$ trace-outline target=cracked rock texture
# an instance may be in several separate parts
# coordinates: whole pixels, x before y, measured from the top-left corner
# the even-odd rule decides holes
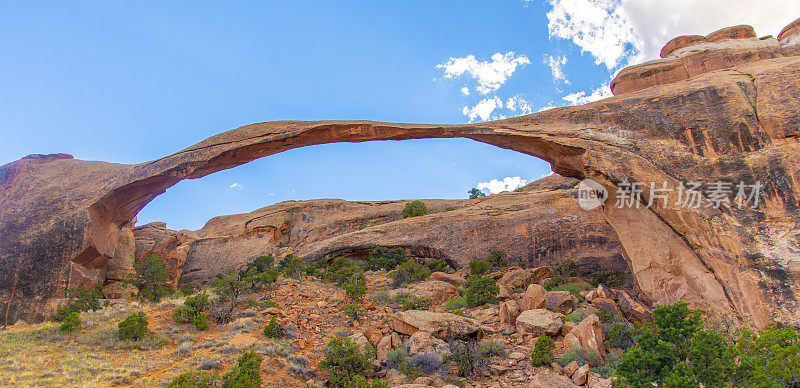
[[[182,179],[194,179],[297,147],[335,142],[464,137],[546,159],[557,174],[572,178],[597,180],[610,191],[610,199],[598,210],[614,231],[605,238],[619,241],[644,300],[664,304],[681,299],[728,322],[763,326],[772,322],[800,325],[800,232],[798,228],[798,128],[800,124],[800,57],[796,21],[774,39],[755,40],[738,27],[673,52],[670,57],[624,69],[611,84],[616,96],[582,106],[559,108],[511,119],[464,125],[406,124],[363,121],[272,122],[249,125],[211,137],[178,153],[134,166],[76,160],[64,155],[28,157],[0,167],[0,309],[6,322],[42,318],[55,298],[63,297],[67,287],[101,281],[110,287],[119,273],[129,267],[136,245],[135,216],[146,204]],[[688,182],[763,183],[760,207],[687,208],[677,204],[677,192],[669,193],[667,206],[615,208],[617,186],[625,182],[643,182],[644,198],[650,197],[649,182],[673,187]],[[333,253],[359,241],[359,233],[373,233],[369,228],[306,243],[296,251],[312,256]],[[400,238],[388,225],[410,231],[410,224],[420,222],[443,234],[446,225],[436,224],[447,213],[377,226],[390,242]],[[181,237],[170,243],[153,237],[138,242],[155,250],[187,244]],[[191,243],[171,260],[177,269],[183,259],[185,272],[193,252]],[[483,217],[480,203],[456,209],[467,217]],[[265,240],[283,239],[283,232],[261,228]],[[417,241],[431,241],[424,230],[415,230]],[[571,226],[552,226],[560,235]],[[486,218],[474,222],[475,227],[492,222]]]

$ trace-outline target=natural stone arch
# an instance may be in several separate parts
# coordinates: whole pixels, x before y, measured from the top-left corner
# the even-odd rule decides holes
[[[24,307],[40,307],[66,287],[72,262],[94,269],[104,268],[112,257],[125,256],[131,221],[148,202],[182,179],[194,179],[292,148],[329,142],[464,137],[535,156],[550,162],[554,171],[569,177],[595,179],[614,192],[617,183],[628,181],[648,182],[709,181],[720,179],[750,182],[780,174],[794,180],[799,148],[794,136],[800,104],[797,98],[800,59],[792,57],[761,61],[615,97],[583,106],[555,109],[512,119],[469,125],[422,125],[351,121],[302,122],[292,121],[255,124],[220,134],[170,156],[133,166],[62,160],[35,162],[28,160],[4,166],[1,192],[21,204],[59,203],[46,214],[26,214],[4,202],[0,229],[14,238],[0,242],[0,259],[10,269],[1,281],[3,301],[11,308],[19,274],[23,273],[25,288],[41,298],[27,301]],[[605,205],[603,214],[618,234],[630,258],[633,271],[647,298],[661,304],[683,299],[700,308],[761,326],[775,320],[792,324],[800,321],[795,295],[799,294],[793,245],[769,238],[776,231],[792,238],[797,236],[796,186],[769,185],[764,207],[757,210],[682,209],[676,206],[650,209],[618,209]],[[68,169],[81,176],[81,184],[44,191],[40,186],[59,185],[53,178]],[[47,252],[55,236],[65,234],[70,243],[56,253]],[[33,242],[22,241],[25,236],[40,236]],[[26,263],[40,269],[27,274]],[[30,279],[41,273],[40,286]]]

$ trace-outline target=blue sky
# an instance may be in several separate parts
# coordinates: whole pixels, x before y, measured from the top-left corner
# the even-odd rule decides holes
[[[671,23],[664,29],[647,21],[663,12],[641,0],[458,1],[224,2],[0,2],[0,135],[0,163],[7,163],[30,153],[69,153],[80,159],[136,164],[178,151],[209,136],[250,123],[275,120],[361,119],[428,123],[459,123],[519,115],[549,107],[580,103],[607,96],[607,82],[621,66],[651,58],[666,34],[705,33],[736,22],[745,15],[776,31],[793,19],[790,8],[786,16],[758,16],[742,2],[740,14]],[[182,182],[152,202],[139,214],[139,222],[166,221],[171,227],[198,229],[212,216],[248,211],[288,199],[336,198],[371,200],[406,198],[463,198],[467,190],[489,180],[515,176],[529,182],[549,173],[549,164],[528,156],[463,139],[323,145],[294,150],[200,179]]]

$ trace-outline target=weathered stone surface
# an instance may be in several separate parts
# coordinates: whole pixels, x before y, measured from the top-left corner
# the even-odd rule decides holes
[[[563,371],[566,376],[572,376],[573,373],[579,368],[579,364],[575,361],[572,361],[564,367]]]
[[[535,336],[543,334],[547,334],[551,336],[555,336],[564,324],[563,321],[563,315],[543,309],[535,309],[521,312],[516,319],[516,328],[518,332],[529,333]]]
[[[575,328],[571,330],[565,335],[563,343],[565,349],[580,348],[589,349],[593,349],[597,351],[601,358],[605,357],[606,351],[604,343],[605,340],[599,319],[596,315],[592,314],[580,322]]]
[[[543,279],[549,278],[552,276],[550,267],[548,266],[541,266],[531,270],[533,274],[533,282],[537,282]],[[535,185],[538,181],[531,184]]]
[[[545,305],[546,289],[540,285],[536,284],[531,284],[526,290],[524,296],[530,300],[530,307],[525,309],[541,308]]]
[[[605,310],[616,315],[622,315],[621,311],[618,307],[616,302],[612,299],[604,298],[594,298],[591,302],[594,307],[607,309]]]
[[[517,306],[517,301],[511,300],[500,303],[500,309],[499,313],[501,322],[506,324],[513,325],[516,323],[516,317],[520,314],[520,310],[518,304]]]
[[[238,333],[227,343],[231,346],[238,347],[249,347],[253,345],[257,342],[257,338],[249,334],[242,333]]]
[[[788,40],[787,39],[800,33],[800,17],[788,25],[778,34],[777,39],[780,41]]]
[[[546,293],[545,297],[547,309],[553,311],[563,314],[569,313],[576,306],[578,302],[577,298],[568,291],[551,291]]]
[[[383,336],[376,347],[376,359],[380,362],[385,362],[388,353],[392,348],[392,344],[391,335]]]
[[[498,285],[502,285],[512,290],[522,287],[527,286],[531,281],[533,277],[533,273],[529,270],[516,268],[518,269],[511,269],[505,272],[501,278],[497,281]]]
[[[390,318],[388,324],[391,329],[399,333],[408,335],[412,335],[418,331],[424,331],[430,333],[439,339],[444,339],[451,335],[473,335],[479,330],[480,324],[473,319],[463,317],[449,313],[440,313],[428,311],[412,310],[396,312]]]
[[[797,40],[791,36],[782,40],[730,39],[691,46],[675,51],[674,56],[622,70],[612,84],[617,96],[582,106],[559,108],[511,119],[463,125],[421,125],[352,121],[299,122],[291,121],[254,124],[218,135],[172,155],[134,166],[51,157],[30,157],[0,167],[0,309],[10,323],[26,316],[42,319],[47,301],[64,295],[73,262],[101,273],[114,255],[122,230],[133,227],[135,216],[149,201],[183,179],[194,179],[289,149],[322,143],[462,136],[546,159],[557,173],[578,179],[591,178],[603,184],[611,194],[605,205],[593,212],[577,212],[570,189],[501,194],[467,202],[471,207],[383,224],[291,248],[310,260],[332,254],[360,252],[376,245],[402,246],[435,258],[465,242],[467,259],[485,252],[486,240],[520,253],[532,265],[541,265],[571,250],[580,257],[587,241],[607,253],[609,238],[620,241],[644,300],[665,305],[680,299],[736,323],[741,319],[760,327],[769,323],[800,324],[800,283],[798,185],[793,184],[799,163],[800,99],[796,98],[800,77]],[[645,199],[650,197],[650,182],[677,188],[679,182],[718,182],[764,184],[759,207],[691,208],[677,205],[677,193],[669,193],[667,206],[619,208],[615,206],[618,183],[643,182]],[[572,220],[588,218],[608,222],[603,231],[568,226]],[[542,201],[533,206],[508,201],[513,195]],[[543,257],[544,247],[559,247],[556,257]],[[197,268],[213,264],[209,255]],[[410,247],[403,243],[407,235],[416,243]],[[286,238],[297,238],[294,225]],[[249,223],[235,222],[248,232]],[[185,274],[192,255],[191,248],[184,269]],[[454,227],[453,219],[467,220]],[[298,202],[283,206],[297,209]],[[256,245],[251,240],[240,249]]]
[[[674,38],[667,42],[660,52],[661,58],[666,58],[670,56],[677,50],[692,46],[698,44],[706,42],[706,37],[699,35],[682,35]]]
[[[372,354],[374,357],[375,348],[371,346],[370,342],[364,334],[360,332],[358,332],[348,337],[354,342],[354,343],[358,345],[361,350],[362,354]]]
[[[593,372],[589,372],[588,377],[587,384],[587,388],[611,388],[612,380],[604,378],[599,374]]]
[[[411,356],[421,353],[430,352],[435,354],[442,358],[447,355],[451,354],[448,344],[443,340],[435,337],[430,333],[422,331],[418,331],[409,337],[408,346],[408,351]]]
[[[406,288],[406,292],[411,295],[430,300],[432,305],[438,305],[443,303],[451,298],[459,295],[457,287],[449,283],[436,280],[432,280],[414,284]]]
[[[632,297],[626,291],[617,291],[618,299],[618,305],[621,311],[631,320],[637,322],[648,320],[652,317],[652,310]]]
[[[457,273],[450,274],[443,272],[433,272],[429,279],[432,280],[436,280],[445,282],[457,287],[459,287],[467,281]]]
[[[589,365],[583,365],[575,371],[572,375],[572,382],[577,385],[582,385],[586,384],[588,377],[589,369]]]
[[[547,372],[538,373],[534,376],[528,386],[530,388],[571,388],[575,387],[575,386],[570,379],[558,374],[553,373],[549,371],[545,371]]]
[[[729,39],[753,39],[757,38],[756,34],[752,26],[746,25],[740,25],[736,26],[724,27],[707,35],[705,38],[708,42],[714,42]]]

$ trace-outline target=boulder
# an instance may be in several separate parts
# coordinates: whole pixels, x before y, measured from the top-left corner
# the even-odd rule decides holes
[[[440,313],[428,311],[413,310],[397,312],[390,317],[388,324],[391,329],[399,333],[408,335],[412,335],[418,331],[423,331],[428,332],[441,339],[445,339],[451,335],[472,335],[478,332],[480,325],[476,320],[460,316],[450,313]]]
[[[600,374],[593,372],[589,372],[587,382],[587,388],[611,388],[612,384],[612,379],[603,378]]]
[[[522,312],[516,319],[516,328],[519,333],[528,333],[534,336],[538,336],[542,334],[547,334],[554,337],[564,325],[563,319],[563,315],[544,309],[535,309]]]
[[[616,300],[617,298],[616,294],[613,290],[602,284],[599,284],[596,290],[596,296],[600,298],[603,298]]]
[[[629,320],[636,322],[641,322],[648,320],[652,317],[652,310],[632,297],[626,291],[617,291],[618,298],[617,303],[620,309]]]
[[[672,39],[665,44],[661,50],[660,53],[661,58],[666,58],[672,55],[676,51],[683,48],[692,46],[706,42],[706,37],[699,35],[682,35],[684,36],[679,36]]]
[[[417,297],[429,299],[432,305],[439,305],[451,298],[459,295],[457,287],[449,283],[436,280],[432,280],[411,285],[406,292]]]
[[[578,304],[578,299],[568,291],[551,291],[546,293],[546,303],[547,309],[553,311],[564,314],[568,313]]]
[[[508,271],[504,273],[502,277],[497,281],[498,285],[502,285],[512,290],[522,287],[526,286],[530,283],[533,278],[533,274],[531,271],[524,269],[516,268]]]
[[[530,270],[533,275],[533,282],[538,282],[544,279],[552,277],[552,273],[550,268],[547,266],[541,266]]]
[[[388,353],[392,348],[392,344],[391,335],[386,335],[381,338],[376,347],[376,359],[380,362],[385,362]]]
[[[757,37],[753,27],[749,25],[738,25],[736,26],[724,27],[707,35],[705,38],[707,42],[715,42],[727,39],[756,39]]]
[[[577,326],[578,325],[573,322],[568,321],[564,322],[564,325],[561,330],[561,336],[565,336]]]
[[[454,286],[459,287],[467,281],[463,277],[456,273],[450,274],[443,272],[434,272],[430,275],[429,280],[436,281],[440,281],[448,283]]]
[[[380,330],[374,329],[365,329],[362,333],[369,341],[372,346],[375,347],[377,346],[379,342],[383,337],[383,335]]]
[[[236,333],[233,337],[227,344],[234,347],[249,347],[253,345],[257,342],[257,338],[249,334],[241,333]]]
[[[572,375],[572,382],[577,385],[582,385],[586,384],[588,378],[589,368],[589,364],[579,367]]]
[[[419,331],[412,335],[407,342],[408,350],[410,357],[421,353],[430,352],[436,354],[441,358],[447,355],[451,354],[448,344],[444,341],[431,335],[429,332]]]
[[[800,34],[800,18],[798,18],[782,29],[780,33],[778,34],[777,38],[779,41],[783,41],[794,35]]]
[[[507,324],[514,325],[516,322],[516,317],[520,314],[520,310],[518,306],[517,301],[511,300],[500,303],[500,309],[499,313],[501,322]]]
[[[620,317],[622,314],[618,307],[617,303],[613,299],[603,298],[594,298],[591,302],[594,307],[598,308],[603,308],[610,313],[612,313]]]
[[[546,290],[541,285],[537,284],[530,284],[526,290],[524,296],[529,299],[530,307],[525,309],[533,309],[540,308],[544,307],[545,303],[546,295]]]
[[[572,376],[572,374],[581,366],[576,362],[578,361],[572,361],[564,367],[563,371],[566,376]]]
[[[549,371],[545,371],[534,375],[527,388],[574,388],[575,386],[570,379],[561,375],[553,373]]]
[[[592,349],[596,350],[602,359],[605,355],[606,351],[604,343],[605,339],[601,326],[599,318],[595,315],[590,315],[584,319],[573,329],[568,332],[564,337],[563,344],[565,349],[577,348]]]
[[[372,347],[369,341],[366,336],[360,332],[358,332],[348,337],[355,343],[359,346],[363,354],[368,354],[374,351],[374,347]]]

